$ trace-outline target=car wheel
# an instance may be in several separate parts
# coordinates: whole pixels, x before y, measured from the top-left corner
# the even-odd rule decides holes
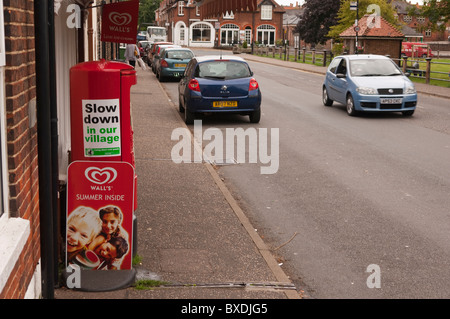
[[[329,99],[327,90],[325,86],[323,88],[323,97],[322,95],[323,104],[326,106],[332,106],[333,102],[333,100]]]
[[[353,98],[351,94],[348,94],[347,97],[347,101],[346,105],[347,113],[349,116],[355,116],[357,115],[357,111],[356,111],[354,106],[354,102]]]
[[[414,114],[415,110],[410,110],[408,111],[403,111],[402,114],[404,116],[412,116]]]
[[[251,113],[250,113],[249,117],[250,121],[250,123],[258,123],[260,122],[261,114],[261,109],[259,109],[255,111]]]
[[[187,124],[193,124],[195,118],[193,113],[189,111],[185,100],[184,106],[185,104],[184,112],[185,116],[184,116],[186,125]]]

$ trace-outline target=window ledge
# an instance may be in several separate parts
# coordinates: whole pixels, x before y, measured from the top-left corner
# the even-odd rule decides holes
[[[30,232],[30,224],[28,220],[17,218],[2,218],[0,221],[0,292],[3,290],[16,263],[28,239]]]

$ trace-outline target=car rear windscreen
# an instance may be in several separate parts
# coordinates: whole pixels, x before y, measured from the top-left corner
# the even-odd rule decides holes
[[[220,61],[212,61],[200,63],[197,68],[195,72],[195,77],[208,78],[229,79],[233,79],[249,77],[251,76],[251,72],[247,64],[245,63],[234,61],[218,60]]]
[[[169,59],[190,59],[193,57],[193,53],[189,51],[183,50],[172,50],[168,52],[167,53],[166,57]]]

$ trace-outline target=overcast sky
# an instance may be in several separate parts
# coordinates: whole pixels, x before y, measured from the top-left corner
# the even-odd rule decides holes
[[[288,6],[292,3],[294,5],[298,2],[299,4],[303,4],[304,2],[304,0],[275,0],[279,5]],[[411,1],[411,3],[423,2],[420,0],[409,0],[407,1]]]

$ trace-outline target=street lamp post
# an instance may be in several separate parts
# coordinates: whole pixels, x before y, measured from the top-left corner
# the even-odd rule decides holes
[[[360,29],[358,25],[359,7],[359,0],[355,0],[357,1],[351,1],[350,4],[350,10],[356,10],[356,14],[355,25],[354,30],[356,34],[355,41],[355,53],[358,54],[358,33]]]
[[[356,25],[355,29],[356,33],[355,44],[356,44],[355,49],[355,53],[358,54],[358,34],[359,28],[358,24],[359,8],[359,0],[357,0],[356,11]]]

